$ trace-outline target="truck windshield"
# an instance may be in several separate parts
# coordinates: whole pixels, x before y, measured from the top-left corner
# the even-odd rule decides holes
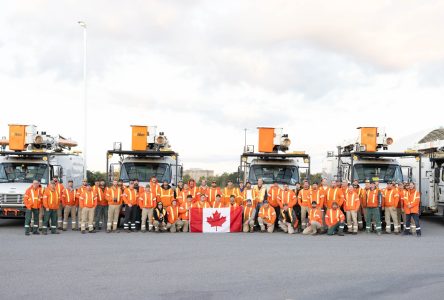
[[[0,182],[31,182],[34,180],[40,181],[48,177],[48,167],[46,164],[32,163],[0,163]]]
[[[269,165],[254,165],[250,167],[249,177],[249,181],[253,184],[257,184],[258,179],[262,178],[265,184],[271,184],[275,181],[281,184],[288,184],[292,185],[296,184],[299,180],[299,171],[297,166]]]
[[[171,180],[170,168],[168,164],[164,163],[137,163],[130,162],[126,163],[123,163],[121,170],[120,180],[127,181],[138,178],[137,179],[142,182],[149,182],[150,178],[154,176],[158,179],[159,183],[166,179],[169,183]]]
[[[353,179],[357,179],[361,183],[365,182],[366,179],[371,180],[378,180],[385,183],[389,181],[394,181],[399,182],[403,181],[402,171],[400,165],[390,164],[355,164],[354,167],[354,172]]]

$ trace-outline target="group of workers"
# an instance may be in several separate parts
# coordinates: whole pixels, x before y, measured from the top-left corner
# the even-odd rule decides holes
[[[243,232],[252,232],[256,230],[272,233],[278,228],[284,232],[291,234],[297,232],[314,235],[321,233],[344,235],[345,226],[349,234],[356,234],[360,228],[368,233],[375,232],[380,235],[382,231],[381,212],[384,212],[385,224],[385,233],[391,233],[391,224],[396,235],[403,230],[403,234],[410,235],[414,232],[420,237],[419,213],[420,193],[416,189],[414,183],[404,183],[388,182],[386,189],[380,189],[378,181],[366,180],[365,187],[360,187],[359,182],[355,181],[351,184],[345,180],[341,182],[332,181],[329,186],[326,179],[311,185],[306,180],[291,190],[287,184],[279,185],[276,181],[267,189],[261,178],[254,186],[249,182],[236,188],[231,180],[224,188],[219,188],[214,180],[209,187],[204,179],[199,186],[192,178],[188,183],[179,182],[175,189],[166,181],[159,183],[154,176],[146,186],[140,186],[137,179],[131,180],[127,186],[121,181],[113,181],[111,186],[106,187],[104,181],[97,181],[93,187],[84,180],[81,187],[74,189],[72,181],[68,181],[66,188],[56,177],[43,189],[38,181],[34,181],[24,194],[25,214],[25,235],[47,233],[49,228],[52,234],[60,233],[57,229],[67,231],[70,220],[72,229],[92,233],[105,227],[107,233],[119,232],[118,225],[120,214],[124,213],[123,228],[126,232],[143,231],[189,232],[190,209],[216,208],[229,207],[234,208],[243,207]]]

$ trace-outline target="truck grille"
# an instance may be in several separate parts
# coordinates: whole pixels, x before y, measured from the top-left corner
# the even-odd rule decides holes
[[[0,194],[0,204],[22,204],[23,202],[23,195],[19,194]]]

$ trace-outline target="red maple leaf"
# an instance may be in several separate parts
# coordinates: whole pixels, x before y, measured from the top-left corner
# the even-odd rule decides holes
[[[226,219],[226,217],[225,216],[221,217],[221,215],[217,210],[213,213],[212,217],[207,217],[207,221],[211,226],[212,227],[216,227],[216,232],[219,225],[219,227],[221,226],[225,223]]]

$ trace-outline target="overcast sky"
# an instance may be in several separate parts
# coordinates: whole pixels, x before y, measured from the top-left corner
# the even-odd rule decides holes
[[[122,141],[125,149],[130,147],[130,124],[157,125],[169,138],[174,150],[178,151],[186,168],[195,167],[214,169],[217,173],[236,170],[244,142],[243,128],[249,128],[248,144],[257,144],[256,126],[283,127],[292,140],[292,150],[304,150],[312,155],[314,171],[320,171],[322,160],[328,150],[332,150],[344,139],[356,137],[358,126],[385,126],[387,133],[396,140],[415,132],[444,125],[444,1],[438,1],[275,1],[109,1],[0,1],[0,89],[3,115],[0,119],[0,134],[7,135],[9,123],[33,124],[48,132],[71,137],[83,144],[82,28],[76,22],[83,19],[88,25],[88,92],[89,110],[88,161],[89,169],[105,170],[105,151],[111,148],[113,141]]]

